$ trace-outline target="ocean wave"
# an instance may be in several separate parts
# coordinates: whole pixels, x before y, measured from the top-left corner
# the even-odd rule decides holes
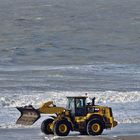
[[[140,123],[140,117],[134,118],[136,117],[131,116],[133,117],[124,118],[118,119],[118,123],[124,124],[129,123],[129,124],[134,123],[135,124],[136,123]]]
[[[110,103],[123,103],[132,102],[136,102],[140,101],[140,91],[123,92],[117,91],[106,91],[104,92],[98,92],[92,93],[96,96],[94,97],[97,97],[97,102]]]
[[[37,108],[44,102],[52,100],[57,106],[61,106],[65,107],[66,103],[66,96],[84,96],[86,92],[78,92],[80,91],[74,92],[62,92],[58,91],[60,92],[48,92],[40,93],[34,92],[26,95],[22,93],[12,95],[6,94],[5,95],[1,94],[0,95],[0,103],[1,111],[0,119],[1,117],[0,123],[1,123],[0,127],[4,128],[8,128],[23,127],[21,126],[15,125],[15,123],[20,114],[15,108],[17,106],[23,106],[31,104],[32,105],[36,108]],[[102,105],[104,106],[108,106],[112,107],[113,111],[114,118],[120,123],[140,123],[140,116],[139,118],[140,110],[140,105],[139,107],[140,99],[140,91],[127,92],[113,91],[109,91],[99,92],[90,91],[88,94],[90,98],[95,97],[96,97],[96,104]],[[37,123],[30,127],[39,127],[41,122],[43,121],[43,117],[42,116]],[[9,116],[10,118],[10,123],[9,120]]]
[[[0,94],[0,106],[3,107],[13,107],[25,105],[30,104],[37,106],[38,105],[42,102],[46,101],[51,100],[55,101],[56,103],[60,101],[64,106],[66,103],[66,96],[75,96],[75,95],[79,96],[84,96],[85,94],[85,92],[66,92],[62,91],[64,92],[49,92],[39,93],[35,92],[28,94],[18,94],[6,95]],[[140,91],[123,92],[117,91],[103,91],[105,92],[98,91],[100,92],[89,91],[88,94],[90,98],[95,97],[96,97],[96,103],[102,104],[118,103],[128,103],[139,102],[140,100]]]
[[[96,63],[98,64],[90,65],[68,65],[52,66],[36,66],[32,65],[31,67],[31,65],[27,66],[29,65],[23,66],[25,65],[17,66],[2,66],[0,67],[0,71],[34,71],[39,70],[37,71],[46,70],[67,70],[78,71],[85,72],[90,71],[88,72],[93,71],[95,71],[109,73],[107,72],[116,73],[132,73],[132,72],[136,73],[140,73],[140,65],[131,64],[127,65],[128,64],[124,65],[119,64],[105,63]]]

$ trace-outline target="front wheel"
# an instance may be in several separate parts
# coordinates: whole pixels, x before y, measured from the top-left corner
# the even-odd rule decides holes
[[[103,125],[101,121],[97,119],[92,119],[94,120],[89,121],[87,125],[87,133],[90,135],[101,135],[103,131]]]
[[[66,120],[60,120],[56,121],[56,122],[54,126],[54,134],[60,136],[67,136],[69,134],[70,130],[70,126],[68,121]]]
[[[53,132],[50,127],[53,121],[53,119],[47,119],[43,121],[41,125],[41,131],[46,134],[49,135],[49,134],[53,134]]]

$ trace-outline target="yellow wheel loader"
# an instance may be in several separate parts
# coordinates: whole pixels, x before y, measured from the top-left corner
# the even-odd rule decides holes
[[[117,125],[117,121],[115,121],[113,117],[112,110],[110,107],[95,105],[94,102],[95,98],[93,98],[91,103],[87,103],[87,96],[78,96],[74,97],[67,97],[67,104],[66,108],[61,107],[57,107],[57,106],[53,104],[53,100],[45,103],[37,109],[36,109],[32,106],[31,105],[22,107],[17,107],[17,109],[21,112],[21,116],[19,118],[16,123],[18,124],[27,125],[31,125],[33,124],[40,118],[41,114],[55,114],[47,119],[42,122],[41,127],[42,132],[46,134],[46,135],[53,134],[60,136],[66,136],[68,135],[70,131],[78,131],[82,134],[89,135],[101,135],[104,129],[111,129],[111,128],[116,126]]]

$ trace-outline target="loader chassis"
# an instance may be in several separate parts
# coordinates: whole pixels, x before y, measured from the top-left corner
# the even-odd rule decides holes
[[[41,127],[42,132],[48,135],[49,134],[53,134],[61,136],[66,136],[68,135],[70,131],[78,131],[82,134],[95,135],[101,135],[104,129],[108,129],[116,126],[117,124],[113,117],[112,110],[110,107],[94,105],[94,102],[93,102],[89,104],[86,103],[86,96],[76,96],[73,97],[67,97],[67,104],[66,108],[60,107],[56,107],[53,103],[52,101],[45,103],[38,109],[34,109],[34,108],[30,110],[24,107],[19,109],[20,108],[16,108],[21,112],[21,115],[17,122],[19,124],[31,125],[32,124],[40,118],[40,114],[55,114],[55,116],[51,116],[47,119],[42,122]],[[29,115],[30,121],[26,121]],[[29,113],[32,112],[31,114]]]

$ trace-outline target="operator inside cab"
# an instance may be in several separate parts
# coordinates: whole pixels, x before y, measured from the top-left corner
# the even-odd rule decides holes
[[[78,108],[83,107],[83,103],[82,99],[76,99],[76,105]]]

